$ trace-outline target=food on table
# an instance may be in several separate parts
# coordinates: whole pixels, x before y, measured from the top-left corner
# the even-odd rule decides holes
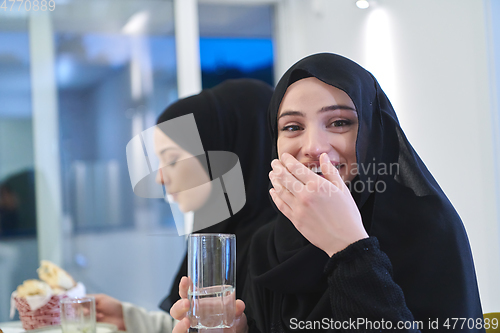
[[[31,279],[29,280],[24,281],[22,285],[18,286],[17,291],[17,297],[23,297],[39,295],[47,295],[52,293],[51,287],[46,283],[42,281]]]
[[[59,289],[68,290],[76,286],[76,283],[72,277],[64,270],[51,262],[46,260],[42,260],[40,268],[37,270],[40,280],[44,281],[54,289]]]
[[[83,297],[85,292],[82,284],[77,285],[74,279],[65,271],[50,261],[42,260],[40,266],[37,270],[40,280],[31,279],[23,282],[12,295],[15,307],[19,313],[20,319],[25,330],[30,330],[49,325],[60,325],[60,300],[71,295],[71,297]]]

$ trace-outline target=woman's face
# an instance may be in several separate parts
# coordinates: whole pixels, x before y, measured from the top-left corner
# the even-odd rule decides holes
[[[165,185],[167,193],[171,195],[174,201],[178,203],[180,210],[183,212],[195,211],[203,206],[207,200],[211,192],[211,182],[205,170],[198,159],[171,140],[166,134],[156,127],[154,135],[155,152],[160,161],[160,167],[157,174],[156,181],[161,184]]]
[[[322,153],[327,153],[332,164],[338,168],[340,174],[345,182],[353,180],[357,174],[356,155],[356,141],[358,126],[358,119],[354,104],[346,93],[315,78],[311,77],[300,80],[290,85],[285,93],[278,112],[278,138],[277,145],[279,157],[285,152],[290,154],[310,169],[314,167],[319,167],[319,158]]]

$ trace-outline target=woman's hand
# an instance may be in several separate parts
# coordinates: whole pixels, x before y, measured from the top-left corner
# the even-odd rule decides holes
[[[183,333],[187,332],[190,326],[190,322],[187,313],[190,308],[190,304],[187,298],[190,281],[188,277],[182,277],[182,278],[179,284],[179,294],[181,298],[174,304],[170,310],[170,313],[173,318],[179,321],[173,329],[172,333]],[[232,328],[224,329],[224,332],[246,333],[248,329],[246,318],[245,314],[243,312],[245,308],[245,303],[241,300],[236,300],[235,323]]]
[[[271,164],[273,169],[270,173],[269,177],[274,187],[270,191],[273,200],[278,208],[295,226],[300,233],[314,245],[327,253],[330,257],[358,240],[369,237],[362,224],[361,216],[354,200],[335,167],[334,167],[325,153],[320,156],[320,164],[324,178],[310,170],[288,153],[284,153],[280,160],[274,160]]]
[[[96,318],[97,322],[102,322],[112,324],[117,326],[119,331],[126,331],[125,322],[124,324],[123,308],[121,302],[107,295],[103,294],[98,294],[96,295],[89,295],[95,297],[96,309]]]

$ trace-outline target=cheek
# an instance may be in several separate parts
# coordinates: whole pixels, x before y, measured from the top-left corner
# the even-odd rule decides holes
[[[198,167],[199,161],[192,157],[188,159],[187,158],[186,162],[179,166],[176,170],[175,176],[177,177],[178,181],[182,183],[183,188],[190,188],[201,185],[202,181],[200,180],[201,176],[202,169]]]
[[[340,136],[335,136],[330,140],[330,144],[338,151],[338,153],[342,155],[344,159],[346,159],[348,164],[356,163],[356,134],[347,133],[339,137]]]
[[[348,154],[349,155],[351,160],[353,160],[353,163],[356,163],[356,140],[357,136],[355,132],[351,137],[347,146]]]
[[[196,187],[186,190],[180,193],[178,201],[180,208],[183,212],[195,211],[202,207],[206,202],[211,193],[212,186],[210,182],[206,182]]]
[[[210,181],[208,174],[201,164],[198,159],[192,158],[186,168],[183,169],[182,173],[182,177],[185,181],[189,188],[197,187],[201,185],[205,184]]]
[[[278,137],[277,144],[278,156],[280,156],[284,153],[288,153],[295,157],[296,157],[297,154],[300,147],[298,140],[292,138],[282,137]]]

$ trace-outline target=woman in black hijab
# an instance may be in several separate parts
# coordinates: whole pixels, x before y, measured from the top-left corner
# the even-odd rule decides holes
[[[472,257],[466,233],[457,213],[404,135],[391,104],[374,77],[359,65],[341,56],[333,54],[316,54],[298,62],[286,72],[277,85],[270,104],[269,111],[274,157],[270,178],[274,187],[269,192],[281,213],[274,222],[263,227],[255,234],[250,249],[249,273],[243,295],[250,332],[333,331],[371,332],[375,331],[428,332],[433,331],[466,332],[483,332],[482,313]],[[170,310],[175,318],[181,319],[188,303],[183,300]],[[237,322],[237,329],[245,330],[245,314]],[[185,319],[173,329],[178,333],[189,323]],[[466,318],[466,325],[458,324],[452,318]],[[187,283],[183,279],[181,291],[184,297]]]
[[[281,163],[273,161],[273,171],[270,176],[275,188],[270,191],[274,201],[288,218],[281,213],[274,223],[264,227],[254,236],[255,240],[251,247],[250,280],[246,301],[247,311],[256,321],[256,325],[261,332],[283,332],[295,328],[298,319],[304,324],[329,318],[342,323],[363,318],[379,323],[384,319],[396,325],[398,321],[421,321],[424,325],[398,331],[415,332],[417,328],[422,331],[481,332],[483,327],[476,322],[483,320],[473,262],[466,232],[456,211],[404,135],[392,106],[376,80],[369,72],[350,60],[336,54],[316,54],[301,60],[288,70],[277,85],[269,107],[269,117],[273,141],[273,153],[276,158],[283,153],[279,148],[283,136],[294,135],[294,119],[283,120],[285,112],[296,111],[286,107],[284,98],[293,85],[310,79],[348,97],[344,110],[346,114],[332,115],[335,128],[327,131],[341,133],[347,125],[341,122],[351,122],[357,136],[355,144],[356,173],[349,169],[349,158],[339,161],[344,164],[337,170],[329,166],[327,179],[336,183],[335,188],[346,189],[339,176],[350,181],[350,192],[361,219],[349,208],[341,209],[334,201],[343,200],[342,205],[349,206],[349,200],[334,193],[330,205],[337,209],[324,228],[315,220],[316,225],[306,216],[300,216],[300,199],[312,206],[311,198],[294,192],[293,183],[285,185],[287,177],[293,174],[296,180],[306,177],[298,175],[301,165],[290,155],[281,156]],[[454,326],[452,318],[468,318],[470,327]],[[357,331],[376,331],[373,326],[356,326]],[[319,183],[323,180],[315,175],[306,175]],[[337,237],[326,237],[328,227]],[[326,331],[334,327],[330,324],[320,327]],[[350,331],[355,326],[346,326],[340,331]],[[281,124],[288,126],[283,134]],[[363,231],[356,223],[362,221]],[[286,203],[297,204],[291,209]],[[324,152],[319,148],[318,155]]]
[[[243,174],[246,196],[246,202],[243,208],[235,214],[221,222],[206,228],[202,227],[212,224],[213,207],[217,198],[210,196],[205,204],[194,212],[194,230],[201,233],[227,233],[236,234],[237,243],[236,296],[240,299],[247,274],[247,256],[251,237],[259,227],[270,221],[276,214],[269,201],[267,191],[269,182],[267,175],[270,170],[271,148],[270,136],[267,127],[266,111],[272,94],[272,88],[263,82],[251,79],[227,80],[212,89],[205,89],[200,94],[180,100],[168,107],[158,119],[157,124],[192,113],[196,121],[201,140],[205,151],[228,151],[236,154],[239,159]],[[181,277],[187,275],[187,254],[172,285],[171,293],[159,306],[164,310],[169,312],[171,305],[180,298],[178,288]],[[191,141],[177,138],[185,135],[181,132],[170,131],[165,135],[189,152]],[[197,157],[209,175],[212,171],[212,178],[216,179],[213,168],[209,171],[204,154]]]
[[[226,80],[213,88],[203,90],[200,94],[182,99],[172,104],[159,116],[155,130],[155,152],[160,161],[159,180],[173,197],[183,211],[194,211],[193,231],[211,233],[229,233],[236,234],[237,244],[237,279],[236,294],[240,299],[247,274],[249,245],[252,236],[257,229],[272,220],[276,215],[267,194],[269,181],[267,176],[270,170],[271,152],[271,143],[267,124],[266,111],[273,91],[272,87],[261,81],[250,79]],[[147,312],[129,303],[122,303],[106,295],[96,295],[97,321],[115,324],[122,330],[133,332],[172,332],[172,318],[163,312]],[[230,205],[233,209],[229,217],[223,220],[220,219],[219,209],[213,209],[222,201],[209,185],[208,191],[199,191],[199,185],[205,186],[211,179],[215,180],[231,169],[239,159],[246,197],[243,207],[239,206],[236,211],[233,200]],[[170,307],[179,297],[178,289],[180,278],[187,273],[187,254],[173,282],[170,294],[159,307],[168,312]],[[197,131],[187,131],[185,126],[168,126],[169,120],[175,121],[191,114],[196,122]],[[233,153],[233,157],[221,162],[220,158],[211,158],[211,154],[223,151]],[[223,205],[230,199],[222,197]],[[193,157],[182,159],[181,154]],[[195,186],[195,191],[188,191]]]

